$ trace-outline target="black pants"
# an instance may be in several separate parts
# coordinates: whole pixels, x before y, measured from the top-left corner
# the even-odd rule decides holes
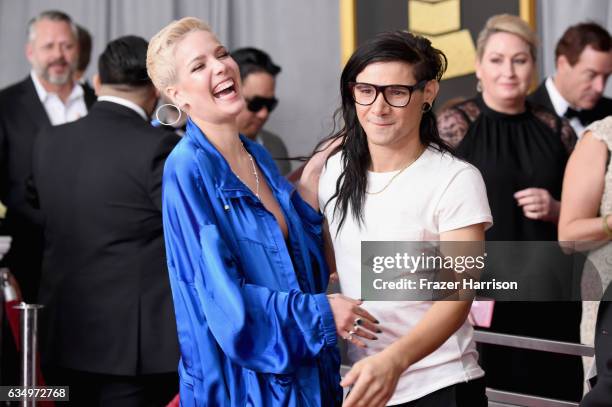
[[[174,373],[153,374],[134,376],[121,376],[91,373],[68,369],[56,368],[54,369],[45,369],[45,376],[48,385],[63,386],[69,386],[69,402],[55,402],[58,407],[76,406],[105,407],[156,407],[166,406],[178,392],[178,375]]]
[[[456,384],[440,389],[421,398],[399,405],[395,405],[395,407],[487,407],[488,401],[486,394],[486,386],[484,377],[470,381]]]
[[[13,238],[10,250],[0,264],[4,267],[8,267],[20,286],[23,301],[30,303],[37,303],[38,297],[38,292],[41,276],[42,259],[44,243],[43,230],[42,228],[30,222],[20,215],[13,214],[9,216],[7,212],[7,218],[3,224],[0,234],[8,234]]]

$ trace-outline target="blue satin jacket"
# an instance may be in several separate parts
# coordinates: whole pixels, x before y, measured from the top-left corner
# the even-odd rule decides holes
[[[283,211],[290,232],[287,244],[275,218],[233,173],[227,162],[193,122],[189,121],[186,135],[167,158],[163,179],[163,221],[171,286],[173,294],[181,355],[179,367],[181,406],[333,406],[341,403],[341,394],[335,324],[325,293],[328,281],[328,271],[322,251],[321,225],[322,217],[304,202],[287,181],[280,176],[272,159],[263,147],[242,137],[245,146],[256,161]]]

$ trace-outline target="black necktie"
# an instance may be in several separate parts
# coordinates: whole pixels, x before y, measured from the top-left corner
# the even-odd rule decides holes
[[[573,118],[577,118],[583,126],[589,125],[592,120],[590,120],[589,110],[582,110],[578,111],[570,107],[569,106],[563,116],[569,120]]]

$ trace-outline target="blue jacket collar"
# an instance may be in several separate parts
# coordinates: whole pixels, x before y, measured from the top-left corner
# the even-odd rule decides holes
[[[228,162],[210,141],[197,125],[189,118],[187,124],[185,137],[191,140],[203,149],[211,159],[211,163],[217,171],[218,177],[215,181],[216,185],[221,189],[225,191],[233,191],[231,195],[253,194],[238,178],[231,169]],[[290,194],[294,189],[292,185],[288,183],[280,183],[276,181],[277,174],[272,174],[267,165],[260,164],[269,158],[263,156],[264,152],[257,144],[241,134],[239,136],[245,147],[259,165],[259,167],[263,172],[267,182],[274,192],[285,191]]]

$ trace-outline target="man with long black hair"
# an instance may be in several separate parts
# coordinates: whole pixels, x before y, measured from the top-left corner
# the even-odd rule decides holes
[[[337,141],[315,156],[305,168],[300,183],[300,191],[310,204],[322,210],[329,226],[342,293],[348,297],[361,298],[361,241],[481,241],[492,220],[482,177],[476,168],[454,157],[437,133],[436,120],[431,108],[439,89],[439,82],[446,66],[446,57],[426,39],[406,32],[382,33],[358,48],[346,64],[340,80],[344,127],[330,138]],[[360,319],[344,327],[349,361],[354,364],[340,385],[353,388],[343,406],[373,405],[486,407],[484,373],[478,364],[472,328],[466,320],[472,301],[364,301],[362,306],[381,322],[376,341],[364,335]]]

